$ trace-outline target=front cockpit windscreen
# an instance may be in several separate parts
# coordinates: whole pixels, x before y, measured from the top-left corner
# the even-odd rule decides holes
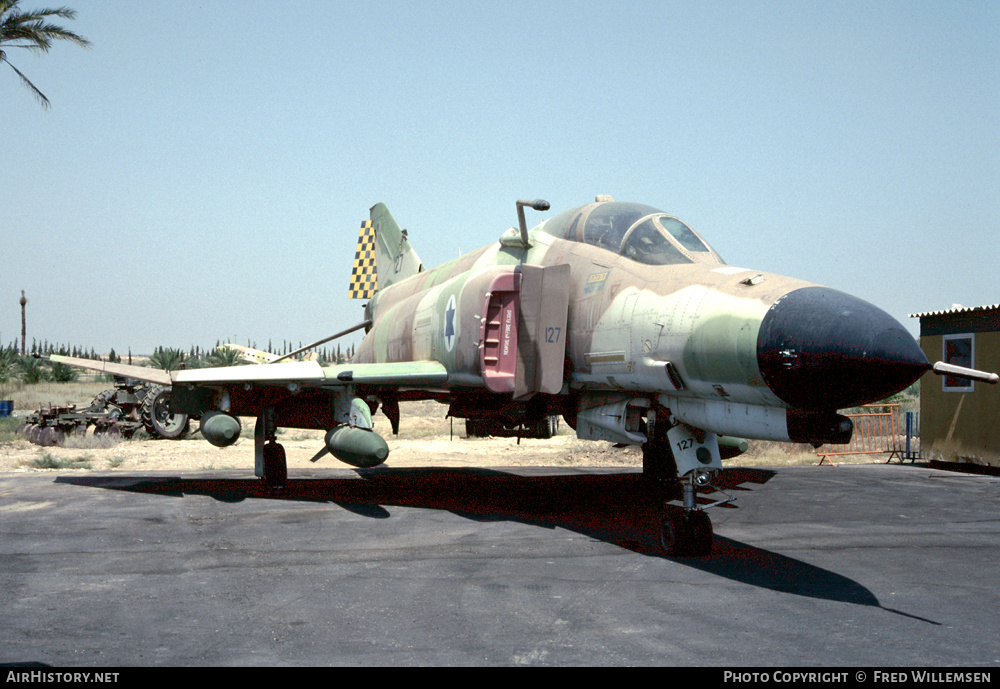
[[[645,216],[662,212],[651,207],[632,203],[607,202],[600,204],[592,210],[587,219],[583,229],[583,242],[618,253],[626,233],[637,221]]]
[[[694,262],[668,240],[652,218],[642,222],[629,232],[622,246],[621,255],[641,263],[649,265],[664,265],[690,263]]]
[[[664,214],[656,218],[657,224],[672,235],[681,245],[681,246],[689,251],[698,252],[707,252],[708,248],[687,225],[676,218]]]
[[[666,265],[699,262],[722,263],[721,259],[686,224],[664,212],[646,205],[613,201],[592,204],[565,211],[547,221],[542,228],[546,233],[569,240],[591,244],[647,265]]]

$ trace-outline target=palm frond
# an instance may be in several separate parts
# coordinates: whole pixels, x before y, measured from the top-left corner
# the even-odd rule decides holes
[[[17,6],[20,0],[0,0],[0,46],[26,49],[37,52],[48,52],[55,40],[64,40],[88,49],[91,45],[88,40],[55,24],[50,23],[46,20],[51,17],[74,19],[77,12],[66,7],[21,11]],[[7,62],[45,109],[49,109],[49,100],[7,58],[5,53],[0,49],[0,62]]]
[[[51,46],[53,40],[65,40],[88,49],[91,45],[88,40],[77,34],[57,25],[45,22],[43,17],[18,14],[6,18],[0,25],[0,43],[15,45],[47,52]]]
[[[29,79],[4,57],[3,56],[2,61],[7,63],[22,80],[24,84],[32,93],[40,103],[43,109],[49,109],[50,103],[46,96],[39,91]]]

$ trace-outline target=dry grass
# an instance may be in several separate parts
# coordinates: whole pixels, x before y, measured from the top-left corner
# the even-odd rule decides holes
[[[757,466],[788,465],[804,465],[817,463],[819,459],[814,448],[807,444],[783,443],[775,441],[751,440],[747,452],[728,462],[730,464],[736,463]],[[845,463],[851,462],[849,458],[845,457]]]
[[[400,435],[393,437],[388,419],[381,412],[374,415],[375,430],[385,437],[391,448],[388,466],[479,466],[502,465],[642,467],[642,453],[638,446],[619,448],[610,443],[579,440],[565,422],[561,424],[558,435],[550,440],[503,438],[466,438],[464,419],[448,419],[446,405],[431,401],[401,403]],[[219,450],[208,445],[198,434],[182,442],[148,440],[142,432],[134,440],[122,441],[89,435],[68,438],[63,447],[43,450],[63,461],[78,461],[83,450],[94,468],[146,469],[202,469],[242,467],[253,461],[253,419],[244,418],[241,439],[234,447]],[[114,385],[110,383],[92,381],[60,384],[46,383],[26,387],[17,408],[23,410],[49,404],[85,408],[96,395]],[[747,453],[724,462],[725,466],[810,465],[820,461],[812,446],[766,441],[751,441]],[[42,449],[13,434],[18,421],[11,419],[0,422],[0,471],[38,467],[34,463]],[[316,466],[308,461],[323,445],[323,431],[279,429],[279,440],[289,453],[289,465]],[[832,458],[835,463],[862,463],[885,462],[886,455],[856,455]]]
[[[86,408],[98,394],[106,390],[114,388],[114,384],[110,382],[98,381],[88,377],[72,382],[64,383],[44,382],[31,385],[24,385],[14,389],[12,396],[15,410],[35,411],[41,407],[76,405],[78,409]]]

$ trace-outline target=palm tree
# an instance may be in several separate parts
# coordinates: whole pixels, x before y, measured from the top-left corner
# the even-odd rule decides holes
[[[149,365],[154,368],[167,371],[171,371],[180,369],[184,367],[184,354],[181,350],[177,349],[159,347],[149,359]]]
[[[244,360],[242,352],[233,348],[223,346],[219,346],[210,352],[206,359],[209,366],[215,367],[234,366],[243,365],[249,362]]]
[[[30,80],[9,61],[4,48],[21,48],[36,52],[48,52],[54,40],[66,40],[86,48],[90,47],[90,42],[84,38],[53,24],[46,23],[46,18],[54,16],[66,19],[74,19],[76,12],[67,8],[47,9],[22,12],[17,6],[20,0],[0,0],[0,63],[6,62],[22,80],[25,85],[39,101],[44,110],[49,108],[49,101]]]

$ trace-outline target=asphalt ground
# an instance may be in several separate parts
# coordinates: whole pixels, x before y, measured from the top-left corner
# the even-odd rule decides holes
[[[637,472],[606,469],[426,469],[297,471],[284,492],[271,494],[245,472],[184,473],[44,472],[0,474],[0,663],[82,667],[348,665],[556,665],[934,667],[1000,665],[1000,479],[898,464],[728,469],[721,479],[736,506],[710,509],[717,536],[711,557],[669,559],[656,554],[657,508],[644,497]]]

